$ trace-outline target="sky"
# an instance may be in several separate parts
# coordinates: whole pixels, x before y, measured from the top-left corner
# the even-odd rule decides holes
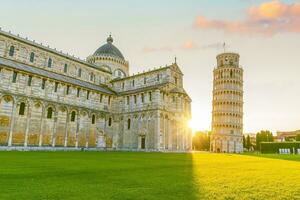
[[[244,70],[244,133],[254,133],[261,130],[282,131],[300,130],[300,1],[294,0],[270,0],[266,1],[258,0],[153,0],[64,0],[20,0],[8,1],[0,0],[0,27],[5,30],[36,41],[84,59],[95,51],[100,46],[105,43],[107,37],[111,33],[114,39],[114,43],[121,51],[130,64],[130,74],[135,73],[172,63],[176,55],[177,62],[184,74],[184,86],[192,99],[192,108],[194,129],[201,130],[210,130],[211,126],[212,94],[212,86],[213,70],[216,65],[216,55],[223,52],[222,44],[226,42],[226,51],[240,53],[240,63]]]

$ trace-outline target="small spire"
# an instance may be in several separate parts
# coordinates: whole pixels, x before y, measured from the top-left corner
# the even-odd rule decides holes
[[[224,41],[223,46],[224,54],[226,51],[226,43]]]
[[[175,55],[174,61],[175,59],[175,64],[177,64],[177,57]]]

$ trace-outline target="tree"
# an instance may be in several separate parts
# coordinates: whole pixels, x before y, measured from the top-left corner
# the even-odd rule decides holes
[[[263,142],[273,142],[274,140],[274,138],[272,132],[267,130],[263,130],[259,132],[256,135],[256,149],[259,150],[260,150],[260,143]]]
[[[209,133],[207,133],[199,131],[198,133],[197,131],[193,137],[193,149],[196,150],[203,150],[208,151],[210,146],[210,137]]]
[[[260,133],[257,133],[256,136],[256,149],[259,150],[260,150],[260,143],[261,142],[260,138],[261,140]]]
[[[243,147],[246,148],[247,148],[246,145],[246,139],[244,134],[243,137]]]
[[[296,141],[300,141],[300,134],[297,134],[296,137]]]
[[[251,147],[252,146],[249,134],[247,137],[246,144],[246,148],[249,150]]]

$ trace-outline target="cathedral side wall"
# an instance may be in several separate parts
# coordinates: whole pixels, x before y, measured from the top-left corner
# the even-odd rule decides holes
[[[187,122],[191,118],[190,99],[183,89],[182,78],[179,68],[174,65],[123,79],[110,82],[112,74],[97,69],[87,63],[78,62],[74,60],[12,38],[4,35],[0,34],[0,58],[16,65],[26,64],[25,67],[36,68],[84,81],[97,86],[101,85],[102,90],[88,88],[81,84],[49,77],[45,74],[38,74],[33,69],[33,73],[5,64],[0,64],[0,146],[41,147],[77,147],[138,150],[185,151],[191,149],[191,133],[187,126]],[[31,62],[31,53],[34,53],[34,58]],[[10,51],[13,45],[14,51],[12,55]],[[51,67],[47,65],[51,57]],[[67,63],[67,70],[64,69]]]

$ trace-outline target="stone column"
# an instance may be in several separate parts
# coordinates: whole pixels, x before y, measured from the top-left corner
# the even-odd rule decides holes
[[[27,113],[26,127],[25,132],[25,136],[24,147],[27,147],[28,143],[28,137],[30,126],[31,113],[31,109],[30,104],[28,104]]]
[[[176,139],[176,143],[175,146],[176,144],[175,150],[179,150],[178,149],[179,144],[178,139],[179,125],[178,121],[177,120],[175,121],[176,127],[176,136],[175,134]]]
[[[12,113],[11,112],[10,125],[9,133],[8,142],[8,146],[12,146],[12,141],[13,131],[15,118],[17,105],[15,101],[16,100],[13,100]]]
[[[177,150],[181,150],[181,130],[182,132],[181,127],[182,129],[181,125],[182,125],[178,120],[177,124],[177,128],[178,126],[177,131]]]
[[[178,137],[178,139],[179,149],[182,150],[183,145],[183,141],[182,143],[183,139],[182,135],[183,131],[183,127],[181,122],[179,122]]]
[[[76,128],[75,143],[75,148],[78,148],[78,139],[80,128],[80,119],[81,121],[80,116],[80,111],[78,111],[77,115]]]
[[[168,149],[169,151],[172,150],[173,146],[173,141],[172,136],[173,138],[173,128],[174,130],[173,124],[173,120],[169,119],[168,122]]]
[[[146,118],[146,115],[144,120],[147,120],[145,121],[146,125],[145,123],[146,130],[145,133],[146,131],[145,136],[145,150],[148,150],[151,146],[149,142],[150,140],[150,133],[149,129],[150,131],[149,126],[150,128],[149,124],[150,120],[149,121],[149,117],[148,114]]]
[[[137,149],[140,149],[141,148],[140,143],[140,139],[141,141],[140,137],[141,131],[141,127],[142,121],[141,120],[141,116],[138,116],[137,119],[137,129],[138,141],[137,146],[138,144]],[[123,133],[124,135],[124,130]]]
[[[39,142],[39,147],[43,146],[42,145],[43,135],[43,131],[44,119],[45,107],[46,106],[42,105],[42,112],[40,122],[40,127]]]
[[[165,116],[162,116],[162,126],[163,126],[162,130],[160,138],[161,136],[161,143],[160,146],[161,144],[161,149],[164,150],[165,150],[165,132],[166,128],[165,127],[165,123],[166,119]]]
[[[56,110],[54,114],[55,115],[54,118],[53,127],[51,135],[52,147],[55,147],[56,136],[57,128],[57,123],[58,113]]]
[[[185,123],[182,129],[182,150],[184,150],[185,152],[186,148],[186,138],[187,128],[185,127]]]
[[[70,114],[68,110],[66,110],[67,114],[66,117],[65,132],[64,147],[67,147],[68,135],[68,130],[69,120],[69,116]]]
[[[154,142],[154,148],[155,150],[159,150],[161,149],[160,146],[160,115],[159,110],[156,115],[155,123]]]
[[[168,118],[165,118],[164,123],[164,148],[165,150],[168,149]]]
[[[88,148],[88,145],[90,133],[90,126],[92,122],[92,118],[88,116],[88,121],[86,125],[86,148]]]

